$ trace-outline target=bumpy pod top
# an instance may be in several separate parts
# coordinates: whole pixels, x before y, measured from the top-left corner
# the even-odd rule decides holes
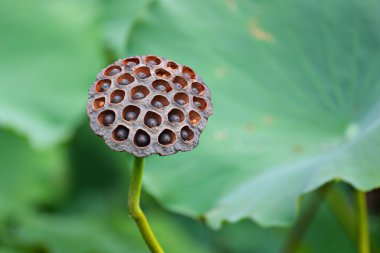
[[[213,112],[210,90],[202,80],[191,68],[157,56],[138,56],[116,61],[101,71],[89,91],[87,113],[90,119],[90,126],[96,134],[103,137],[108,146],[117,151],[126,151],[140,157],[148,156],[153,154],[168,155],[181,151],[188,151],[197,146],[201,134],[206,125],[208,118]]]

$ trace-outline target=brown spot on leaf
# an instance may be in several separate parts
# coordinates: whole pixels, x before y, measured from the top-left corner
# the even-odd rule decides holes
[[[273,122],[273,117],[269,115],[265,115],[263,118],[263,121],[264,125],[268,126],[272,124]]]
[[[214,135],[214,139],[218,141],[220,141],[226,138],[227,136],[227,131],[226,131],[222,129],[220,130],[215,131],[213,135]]]
[[[248,123],[245,123],[244,128],[246,132],[253,133],[255,130],[254,124],[250,122],[246,122]]]
[[[237,10],[237,5],[235,0],[226,0],[226,4],[229,10],[233,11]]]
[[[223,78],[227,75],[228,75],[229,70],[228,69],[228,68],[223,66],[219,66],[214,69],[214,73],[215,77],[219,78]]]
[[[256,39],[268,42],[272,42],[274,39],[273,35],[266,31],[261,27],[259,25],[258,21],[255,19],[251,19],[249,23],[249,31],[252,36]]]
[[[292,148],[292,150],[294,153],[298,153],[299,154],[304,152],[304,147],[302,145],[298,144],[294,145]]]

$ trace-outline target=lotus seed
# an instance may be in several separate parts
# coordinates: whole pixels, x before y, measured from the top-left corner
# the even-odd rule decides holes
[[[156,127],[158,125],[158,121],[154,118],[149,118],[146,122],[145,124],[149,127],[152,128],[152,127]]]
[[[129,132],[126,128],[122,127],[118,128],[117,127],[115,134],[115,138],[120,141],[122,141],[126,139],[127,139]]]
[[[143,147],[148,145],[149,143],[149,137],[146,133],[142,132],[140,134],[139,132],[135,138],[135,144],[140,147]]]
[[[131,83],[132,82],[128,79],[126,78],[122,78],[124,79],[120,80],[119,84],[122,85],[127,85]]]
[[[177,89],[181,89],[182,87],[182,85],[180,83],[176,82],[175,81],[174,85]]]
[[[137,113],[133,111],[129,111],[131,112],[127,112],[126,115],[126,120],[129,121],[136,120],[137,116]]]
[[[123,96],[119,95],[115,95],[112,99],[111,102],[114,103],[119,103],[123,100]]]
[[[196,107],[201,108],[201,103],[197,101],[195,101],[194,104]]]
[[[129,68],[131,68],[137,65],[135,62],[129,62],[125,65]]]
[[[173,123],[177,123],[181,121],[180,117],[176,114],[171,114],[169,117],[169,121]]]
[[[181,106],[185,104],[185,100],[181,99],[177,99],[176,102],[177,104],[181,105]]]
[[[136,75],[141,79],[143,79],[147,77],[147,74],[143,73],[145,72],[140,72]]]
[[[164,106],[162,102],[157,100],[153,102],[153,106],[159,109],[163,107]]]
[[[112,76],[118,74],[120,71],[121,70],[117,68],[113,68],[109,71],[108,75]]]
[[[111,84],[107,82],[103,82],[105,83],[102,83],[100,87],[100,91],[104,91],[108,90],[111,85]]]
[[[111,125],[114,121],[115,119],[115,115],[111,113],[110,113],[106,115],[105,115],[103,119],[103,124],[107,126]]]
[[[156,88],[158,90],[162,91],[166,91],[166,87],[165,86],[160,84],[161,85],[157,85]]]
[[[189,133],[186,129],[182,129],[180,135],[181,133],[181,138],[184,140],[188,140],[189,138]]]
[[[134,101],[135,100],[138,100],[144,98],[145,97],[144,93],[140,92],[136,92],[133,96]]]
[[[166,145],[170,143],[171,143],[172,139],[169,133],[165,132],[162,132],[164,133],[160,134],[159,138],[159,142],[164,145]]]

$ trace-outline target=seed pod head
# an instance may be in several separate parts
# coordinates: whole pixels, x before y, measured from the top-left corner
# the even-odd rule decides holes
[[[206,125],[208,118],[213,112],[210,90],[203,81],[191,68],[157,56],[135,56],[117,61],[102,70],[89,90],[89,97],[87,109],[87,113],[90,119],[90,126],[97,135],[102,136],[109,147],[117,151],[125,151],[140,157],[145,157],[153,154],[168,155],[181,151],[189,151],[198,145],[200,136]]]

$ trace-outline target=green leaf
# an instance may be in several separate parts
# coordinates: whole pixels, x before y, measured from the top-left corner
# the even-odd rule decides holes
[[[0,154],[0,160],[1,164],[0,171],[0,222],[10,216],[22,215],[23,213],[27,212],[37,204],[42,204],[51,203],[60,199],[65,188],[65,183],[64,171],[67,167],[64,161],[65,153],[61,148],[56,148],[45,151],[36,151],[30,148],[25,140],[5,131],[0,130],[0,145],[2,148]]]
[[[118,0],[108,0],[103,2],[102,12],[104,20],[103,25],[105,33],[106,41],[105,41],[107,49],[112,53],[116,53],[118,55],[122,58],[125,56],[128,51],[128,43],[131,36],[133,36],[133,30],[136,24],[138,24],[140,20],[144,19],[144,15],[146,14],[146,11],[149,7],[155,0],[142,0],[138,1],[130,0],[126,0],[122,1]]]
[[[26,253],[23,251],[21,251],[6,247],[5,248],[1,248],[0,251],[0,253]]]
[[[310,226],[311,227],[307,230],[300,247],[297,253],[324,252],[342,252],[353,253],[357,252],[357,247],[356,242],[350,240],[344,232],[342,228],[335,218],[329,211],[325,204],[323,204],[320,210]],[[333,241],[329,239],[334,238]]]
[[[99,13],[96,4],[91,4],[92,1],[26,1],[18,0],[14,1],[6,0],[0,2],[0,23],[1,31],[0,54],[2,59],[0,63],[1,88],[0,97],[0,125],[10,127],[27,136],[35,146],[44,147],[68,139],[79,120],[85,113],[88,88],[95,78],[97,71],[102,67],[102,38],[96,23]]]
[[[126,251],[129,252],[144,252],[142,243],[136,243],[136,236],[132,237],[121,233],[113,228],[112,222],[105,216],[94,216],[90,212],[85,215],[42,215],[29,215],[20,221],[20,226],[14,230],[12,240],[17,242],[18,245],[33,247],[43,247],[47,252],[58,253],[64,253],[68,252],[79,253],[95,252],[104,253],[114,253]],[[129,223],[130,228],[133,224]],[[123,222],[127,221],[124,218]]]
[[[232,222],[248,217],[265,226],[290,224],[296,218],[298,197],[313,190],[329,180],[343,180],[362,190],[368,190],[380,185],[379,154],[380,134],[380,31],[380,2],[372,0],[356,1],[333,0],[311,1],[298,0],[284,1],[277,0],[259,1],[181,1],[168,0],[155,2],[144,17],[136,24],[129,42],[131,54],[158,54],[191,66],[202,76],[211,89],[215,114],[210,119],[199,146],[195,151],[164,158],[158,157],[149,159],[145,186],[165,206],[171,210],[194,217],[205,216],[210,226],[219,227],[224,220]]]

